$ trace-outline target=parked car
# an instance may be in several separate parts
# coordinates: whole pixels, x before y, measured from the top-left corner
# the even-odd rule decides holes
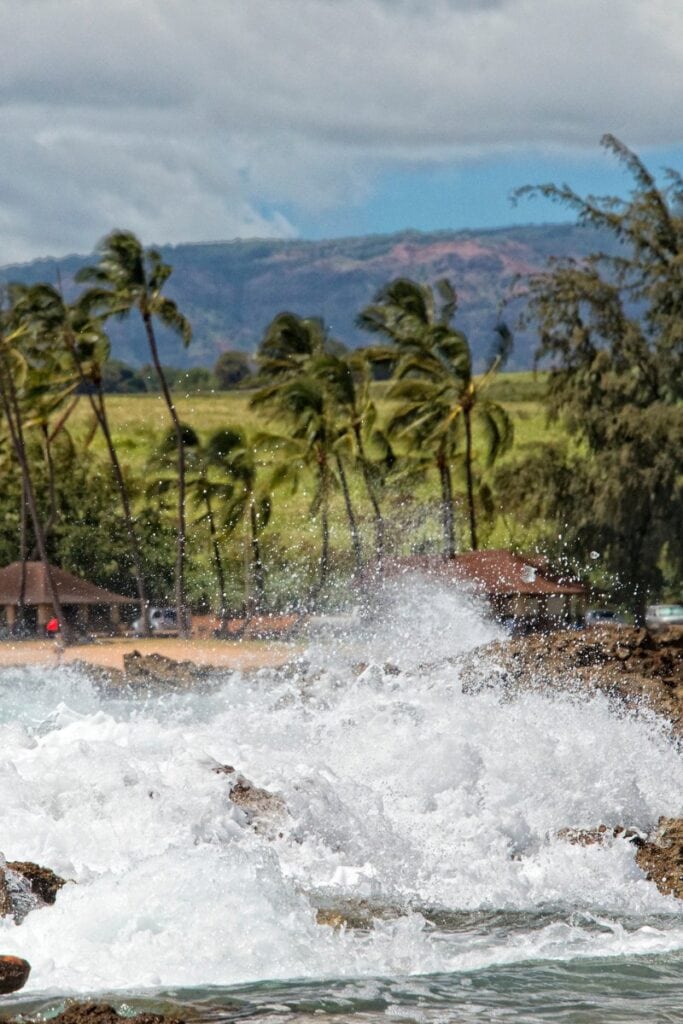
[[[585,617],[585,625],[590,626],[609,625],[622,626],[627,624],[626,618],[621,614],[612,610],[604,609],[591,609],[586,612]]]
[[[165,608],[151,607],[149,610],[149,618],[150,628],[152,632],[158,632],[173,631],[177,630],[177,616],[175,608]],[[133,622],[132,627],[134,631],[139,634],[143,632],[143,623],[142,616]]]
[[[645,622],[648,629],[653,630],[662,629],[674,625],[683,625],[683,605],[677,604],[661,604],[649,606],[646,610]]]

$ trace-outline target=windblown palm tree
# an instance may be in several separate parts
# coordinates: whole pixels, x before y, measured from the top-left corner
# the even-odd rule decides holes
[[[340,440],[346,440],[360,470],[373,511],[375,534],[375,558],[381,563],[384,546],[385,522],[380,508],[379,497],[383,480],[395,461],[394,454],[386,436],[377,426],[377,410],[370,394],[370,369],[367,361],[359,352],[342,356],[332,355],[319,356],[312,361],[311,371],[314,376],[322,381],[334,406],[334,418]],[[381,458],[371,459],[368,454],[368,447],[380,448]],[[342,487],[344,487],[343,465],[339,465]]]
[[[209,531],[210,545],[220,604],[219,620],[221,632],[225,632],[228,610],[227,587],[222,555],[220,550],[218,520],[216,502],[224,505],[232,500],[234,488],[231,481],[215,482],[209,479],[210,458],[208,449],[203,447],[198,435],[192,427],[186,424],[181,424],[183,444],[185,448],[186,490],[193,504],[202,510],[196,523],[206,523]],[[156,479],[149,489],[161,498],[177,487],[177,437],[173,430],[165,436],[150,465],[156,471]]]
[[[72,638],[70,626],[64,615],[58,593],[51,574],[43,523],[39,512],[25,436],[26,401],[30,399],[36,385],[35,378],[31,372],[31,360],[23,349],[27,341],[27,332],[24,326],[12,326],[11,311],[4,311],[0,325],[0,408],[4,416],[11,443],[20,468],[22,483],[22,499],[28,507],[32,521],[34,536],[40,559],[45,567],[48,589],[53,610],[61,626],[64,642],[69,643]],[[40,366],[42,352],[38,349],[30,354],[34,357],[33,371]]]
[[[320,319],[304,319],[290,313],[281,313],[269,325],[257,355],[261,387],[252,400],[252,406],[266,405],[276,409],[288,419],[292,428],[287,438],[278,438],[280,457],[312,467],[316,481],[312,512],[320,516],[321,538],[318,591],[325,585],[330,566],[329,502],[332,487],[338,482],[342,492],[350,530],[356,568],[360,569],[362,558],[360,535],[343,462],[343,451],[348,445],[344,433],[337,426],[334,415],[340,402],[332,397],[330,383],[334,378],[332,351],[338,346],[328,335]]]
[[[176,606],[180,635],[185,636],[188,630],[185,588],[186,529],[185,456],[181,424],[160,360],[154,326],[155,319],[179,335],[187,346],[192,334],[189,322],[180,312],[175,302],[161,292],[171,273],[171,267],[163,261],[159,252],[153,249],[144,249],[135,234],[125,231],[115,231],[106,237],[99,247],[100,257],[98,265],[84,268],[77,275],[77,280],[91,282],[94,286],[80,299],[83,305],[106,318],[111,316],[126,317],[136,309],[142,320],[153,364],[177,439],[178,479],[176,582]]]
[[[432,288],[399,278],[380,291],[374,304],[362,312],[360,325],[389,339],[393,345],[375,351],[374,357],[392,360],[394,381],[388,396],[403,403],[389,424],[389,431],[409,437],[415,446],[428,446],[434,455],[441,483],[443,528],[446,552],[450,558],[455,554],[452,475],[451,466],[457,452],[462,446],[466,481],[470,542],[472,550],[478,547],[473,470],[474,457],[473,426],[479,427],[485,445],[487,462],[491,464],[512,442],[512,424],[503,407],[487,398],[485,392],[493,376],[504,362],[511,344],[511,334],[502,324],[497,329],[498,342],[480,381],[473,375],[471,350],[466,336],[451,325],[457,306],[457,295],[446,279],[437,283],[438,303]]]
[[[270,520],[271,508],[270,485],[264,481],[254,447],[244,431],[238,428],[224,428],[213,434],[206,444],[207,463],[219,472],[227,485],[225,499],[221,504],[220,516],[227,530],[235,531],[241,522],[247,526],[250,570],[245,575],[245,606],[248,616],[259,612],[263,604],[265,592],[265,573],[261,550],[260,536]]]
[[[84,304],[68,305],[58,290],[45,283],[32,286],[16,286],[14,293],[14,309],[24,320],[28,328],[53,341],[57,350],[65,350],[69,355],[73,368],[86,394],[97,424],[103,435],[122,507],[132,566],[137,588],[143,635],[149,632],[147,610],[148,604],[143,574],[140,543],[136,533],[130,498],[123,470],[114,444],[108,417],[103,386],[103,371],[110,352],[110,344],[99,320],[91,316]]]

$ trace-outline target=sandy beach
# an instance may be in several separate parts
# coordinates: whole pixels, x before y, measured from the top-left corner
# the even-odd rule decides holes
[[[200,665],[246,669],[278,666],[292,658],[299,649],[298,645],[282,641],[270,640],[266,641],[250,640],[228,641],[200,638],[185,640],[176,637],[132,638],[105,638],[65,648],[53,640],[43,639],[0,642],[0,668],[29,665],[44,665],[50,667],[77,661],[123,670],[123,655],[136,650],[143,654],[157,653],[179,661],[188,660]]]

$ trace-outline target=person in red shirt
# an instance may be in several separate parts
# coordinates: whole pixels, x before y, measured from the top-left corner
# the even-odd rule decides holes
[[[59,621],[56,616],[53,616],[47,623],[45,628],[46,632],[49,637],[53,637],[57,635],[60,629]]]

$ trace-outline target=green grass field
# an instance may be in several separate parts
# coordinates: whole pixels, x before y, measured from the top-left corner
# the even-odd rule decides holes
[[[297,491],[282,489],[274,493],[272,519],[263,537],[266,558],[280,569],[270,579],[278,578],[285,592],[297,590],[296,573],[308,576],[314,572],[319,549],[319,521],[310,511],[314,480],[303,475]],[[108,395],[107,405],[117,451],[131,476],[152,484],[155,478],[154,456],[171,427],[161,395]],[[388,522],[388,546],[401,549],[440,550],[441,532],[436,474],[429,474],[424,479],[396,481],[386,492],[382,507]],[[548,423],[542,399],[545,381],[540,374],[500,374],[488,393],[505,407],[514,423],[515,439],[512,447],[499,462],[512,462],[528,455],[539,443],[562,437],[561,426]],[[236,425],[251,431],[285,432],[284,425],[269,419],[263,411],[250,408],[251,394],[245,390],[206,394],[175,394],[175,399],[182,421],[193,427],[203,443],[218,429]],[[480,524],[483,545],[493,547],[513,544],[526,540],[525,528],[505,515],[504,495],[495,495],[497,513],[492,522]],[[93,419],[87,398],[81,397],[68,423],[73,439],[105,457],[105,448],[99,432],[93,429]],[[341,494],[334,493],[330,519],[333,554],[338,564],[351,565],[350,537]],[[368,553],[373,539],[371,510],[360,474],[349,472],[351,495]],[[209,565],[204,527],[196,526],[189,537],[194,559]],[[243,558],[245,535],[239,532],[225,539],[226,556],[236,564]],[[387,417],[390,406],[385,397],[387,384],[377,384],[375,397],[382,417]],[[455,468],[456,493],[464,493],[464,478]],[[481,470],[483,479],[491,478],[491,471]]]

